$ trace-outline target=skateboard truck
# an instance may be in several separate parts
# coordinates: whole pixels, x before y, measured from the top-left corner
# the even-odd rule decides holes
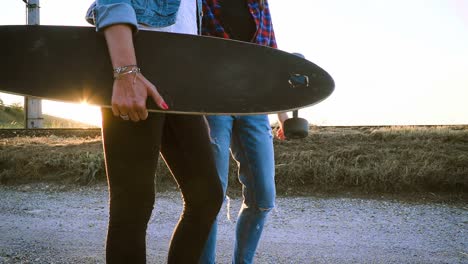
[[[292,88],[298,88],[305,87],[309,87],[309,76],[301,74],[295,73],[294,73],[290,75],[289,81],[288,81]],[[305,59],[305,56],[303,54],[299,53],[292,53],[292,54],[304,59]]]
[[[306,75],[296,74],[292,74],[289,79],[289,84],[293,87],[291,88],[309,87],[309,77]]]
[[[308,120],[298,117],[298,110],[293,110],[293,117],[285,120],[284,125],[284,134],[286,138],[295,139],[299,139],[304,138],[308,136],[309,127]],[[307,75],[297,74],[291,74],[289,81],[290,85],[294,88],[299,87],[309,87],[309,78]],[[292,53],[292,54],[305,59],[305,56],[299,53]]]

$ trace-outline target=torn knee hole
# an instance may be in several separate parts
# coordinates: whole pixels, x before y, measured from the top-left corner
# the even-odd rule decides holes
[[[267,211],[267,212],[272,210],[274,208],[257,208],[261,211]]]

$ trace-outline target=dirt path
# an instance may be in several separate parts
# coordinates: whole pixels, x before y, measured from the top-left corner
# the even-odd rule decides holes
[[[389,200],[346,198],[289,197],[278,198],[277,209],[271,214],[256,256],[256,263],[468,263],[468,208],[466,204],[422,203],[407,203]],[[17,188],[0,187],[0,263],[104,263],[104,243],[107,220],[107,192],[105,186],[99,186],[62,191],[58,186],[26,186]],[[149,227],[148,242],[148,263],[164,263],[170,236],[181,209],[181,203],[177,192],[158,194],[156,207]],[[218,263],[229,263],[235,224],[234,220],[228,220],[225,216],[228,212],[224,206],[220,222]],[[235,219],[240,202],[239,198],[231,200],[230,218]]]

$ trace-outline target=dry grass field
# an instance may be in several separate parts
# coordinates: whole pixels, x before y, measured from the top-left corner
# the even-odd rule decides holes
[[[276,142],[276,157],[278,177],[286,184],[301,186],[317,190],[332,191],[355,189],[366,193],[381,192],[399,193],[413,191],[448,192],[457,191],[468,192],[468,127],[458,127],[377,127],[317,128],[311,130],[307,139],[296,141]]]
[[[311,127],[308,138],[298,140],[274,141],[275,146],[277,190],[279,195],[354,192],[369,194],[382,193],[398,194],[419,192],[428,193],[447,193],[468,194],[468,126],[440,126],[406,127]],[[104,164],[100,135],[98,130],[77,131],[47,130],[22,134],[18,131],[4,130],[0,134],[0,184],[8,185],[35,182],[48,182],[86,185],[105,181]],[[156,184],[158,189],[173,188],[174,184],[166,167],[161,161],[158,170]],[[231,162],[230,191],[238,191],[240,187],[236,178],[236,166]]]

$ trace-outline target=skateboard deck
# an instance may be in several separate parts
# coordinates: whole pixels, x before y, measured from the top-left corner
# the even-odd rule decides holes
[[[169,110],[160,110],[150,98],[147,104],[149,111],[161,111],[171,113],[202,114],[242,114],[273,113],[298,109],[315,104],[325,99],[333,92],[334,82],[331,76],[324,70],[312,62],[283,51],[254,44],[211,37],[149,31],[139,31],[134,38],[138,64],[145,77],[154,84],[169,106]],[[0,26],[0,59],[0,91],[26,96],[69,102],[83,102],[104,107],[110,107],[113,81],[112,67],[103,35],[91,27],[47,26]]]

